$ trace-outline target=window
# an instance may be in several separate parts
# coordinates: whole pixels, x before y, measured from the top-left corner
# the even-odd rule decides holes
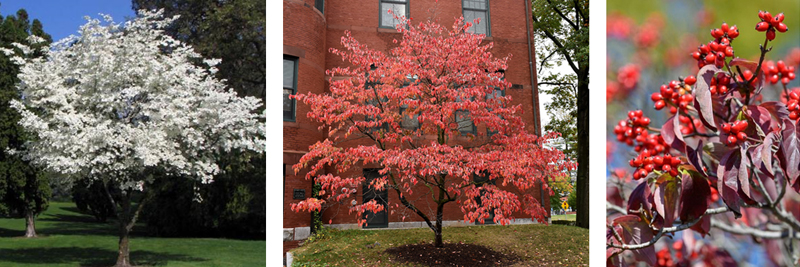
[[[473,23],[474,19],[480,19],[480,22],[478,24],[474,24],[469,30],[469,32],[477,34],[485,34],[487,37],[490,36],[489,9],[488,0],[462,0],[463,14],[465,21]]]
[[[457,110],[455,113],[455,121],[457,124],[459,132],[463,135],[470,134],[476,135],[477,129],[474,123],[471,118],[469,110]],[[457,103],[462,101],[460,97],[456,99]]]
[[[315,8],[319,10],[320,12],[324,14],[324,0],[315,0]]]
[[[497,97],[500,97],[505,96],[505,92],[503,89],[495,87],[493,93],[486,96],[487,101],[488,100],[493,99]],[[487,136],[490,137],[495,134],[498,132],[490,129],[487,127]]]
[[[294,95],[296,92],[297,83],[298,61],[296,57],[286,56],[285,54],[283,61],[283,117],[284,121],[295,121],[296,117],[295,114],[296,104],[296,100],[288,98],[290,95]]]
[[[400,113],[402,116],[402,120],[401,124],[403,128],[408,129],[413,131],[419,129],[420,125],[418,120],[419,114],[415,114],[413,117],[408,115],[404,114],[407,108],[407,105],[402,105],[400,109]]]
[[[388,13],[389,10],[392,10],[395,16],[399,17],[403,16],[408,17],[408,5],[407,0],[380,0],[380,27],[386,28],[390,28],[394,29],[396,25],[400,23],[399,19],[395,19],[393,15]]]

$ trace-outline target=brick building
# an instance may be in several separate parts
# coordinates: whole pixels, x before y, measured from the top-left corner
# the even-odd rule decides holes
[[[391,40],[403,38],[394,28],[395,21],[385,12],[390,9],[399,14],[411,15],[417,23],[427,18],[434,7],[442,25],[452,25],[455,17],[462,15],[470,21],[475,18],[481,18],[481,23],[474,27],[475,32],[487,34],[485,42],[495,42],[491,52],[498,57],[514,54],[505,73],[505,79],[514,85],[504,93],[513,97],[513,105],[521,104],[525,110],[522,116],[530,133],[540,134],[539,104],[534,65],[533,33],[530,22],[530,2],[526,0],[440,0],[437,5],[435,0],[283,0],[284,104],[283,144],[284,183],[284,240],[305,239],[310,234],[311,214],[291,212],[290,205],[310,196],[312,184],[311,180],[306,180],[304,172],[295,174],[291,167],[308,151],[309,146],[326,138],[326,133],[318,130],[319,124],[305,117],[309,107],[288,99],[287,95],[299,92],[325,93],[328,83],[325,70],[343,65],[341,58],[329,52],[329,48],[342,48],[340,39],[348,29],[356,39],[372,48],[387,51],[395,45]],[[357,228],[356,218],[347,212],[347,207],[334,207],[325,210],[322,221],[338,228]],[[376,220],[370,222],[369,227],[421,227],[425,225],[422,220],[412,216],[402,221],[399,214],[383,214]],[[463,214],[458,206],[454,204],[445,206],[445,226],[463,224]],[[542,195],[541,184],[531,194],[543,202],[545,211],[550,211],[549,197]],[[357,196],[350,201],[363,201],[369,197],[358,188]],[[389,202],[398,198],[390,190],[387,198]],[[519,219],[514,223],[530,223],[529,219]],[[364,166],[364,176],[369,175],[370,169]],[[525,218],[521,212],[517,217]]]

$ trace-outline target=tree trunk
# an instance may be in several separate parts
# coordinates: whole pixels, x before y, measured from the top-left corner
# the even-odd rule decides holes
[[[118,256],[117,261],[115,265],[117,267],[127,267],[131,266],[130,262],[129,247],[129,232],[125,224],[120,220],[120,236],[119,243]]]
[[[37,235],[35,229],[35,214],[30,210],[26,210],[25,218],[26,220],[26,230],[25,237],[28,238],[36,237]]]
[[[442,231],[443,209],[443,204],[438,204],[437,209],[436,221],[435,238],[435,247],[439,248],[443,248]]]
[[[579,75],[579,79],[577,99],[577,136],[578,142],[577,147],[578,157],[577,184],[576,226],[589,229],[589,174],[588,176],[589,166],[588,158],[589,150],[589,142],[588,138],[589,128],[589,104],[588,71],[588,62],[585,62],[586,70],[584,75]]]
[[[118,212],[119,236],[118,258],[115,267],[126,267],[131,266],[130,262],[129,237],[130,230],[129,226],[131,219],[130,213],[131,199],[130,192],[123,192],[121,200],[119,204],[120,206],[120,211]]]

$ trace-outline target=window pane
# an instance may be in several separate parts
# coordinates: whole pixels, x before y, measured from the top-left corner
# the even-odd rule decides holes
[[[456,123],[458,124],[459,130],[460,132],[465,133],[473,133],[474,131],[474,126],[472,120],[471,120],[469,115],[469,111],[457,111],[456,114]]]
[[[400,21],[396,19],[395,20],[393,15],[388,13],[388,10],[392,10],[394,14],[398,17],[406,16],[406,9],[405,4],[401,4],[381,3],[381,26],[396,27],[394,26],[400,23]]]
[[[286,59],[284,59],[283,62],[283,87],[288,88],[294,88],[294,81],[295,61]]]
[[[400,111],[401,115],[402,113],[402,118],[403,120],[401,124],[403,128],[415,130],[419,128],[419,119],[418,121],[419,114],[416,114],[412,117],[405,114],[406,108],[401,106]]]
[[[315,6],[320,12],[324,14],[324,0],[315,0]]]
[[[478,18],[480,22],[476,25],[473,25],[473,32],[476,34],[486,34],[486,27],[487,23],[486,12],[475,12],[475,18]]]
[[[463,5],[464,8],[486,10],[486,0],[464,0]]]
[[[293,117],[293,100],[288,97],[292,94],[293,94],[293,90],[289,89],[284,89],[283,92],[283,104],[284,118],[292,119]],[[286,116],[288,115],[289,117]]]

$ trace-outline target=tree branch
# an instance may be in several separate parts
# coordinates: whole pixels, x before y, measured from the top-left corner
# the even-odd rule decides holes
[[[551,1],[552,0],[547,0],[548,3],[557,14],[564,20],[576,31],[580,30],[579,29],[577,25],[572,21],[567,18],[561,11],[561,10],[556,7]]]
[[[624,250],[632,250],[639,249],[654,245],[664,234],[677,232],[688,229],[701,220],[705,216],[723,213],[731,210],[727,207],[721,207],[719,208],[714,208],[706,210],[703,216],[697,218],[689,222],[683,223],[669,227],[661,228],[659,232],[649,241],[645,243],[637,244],[625,244],[621,245],[611,244],[607,244],[607,247],[613,247],[618,248]],[[608,202],[607,206],[611,204]]]
[[[562,55],[576,74],[580,73],[579,69],[575,64],[569,55],[561,42],[550,32],[546,29],[542,27],[537,27],[544,32],[547,37],[556,45],[561,52]],[[539,22],[535,15],[532,15],[532,20],[536,23],[538,24]]]
[[[729,233],[741,235],[749,235],[753,237],[768,239],[782,239],[787,238],[796,239],[800,239],[800,232],[789,230],[791,229],[785,229],[781,231],[772,231],[757,229],[757,228],[729,225],[712,218],[711,221],[711,227],[713,227]]]

